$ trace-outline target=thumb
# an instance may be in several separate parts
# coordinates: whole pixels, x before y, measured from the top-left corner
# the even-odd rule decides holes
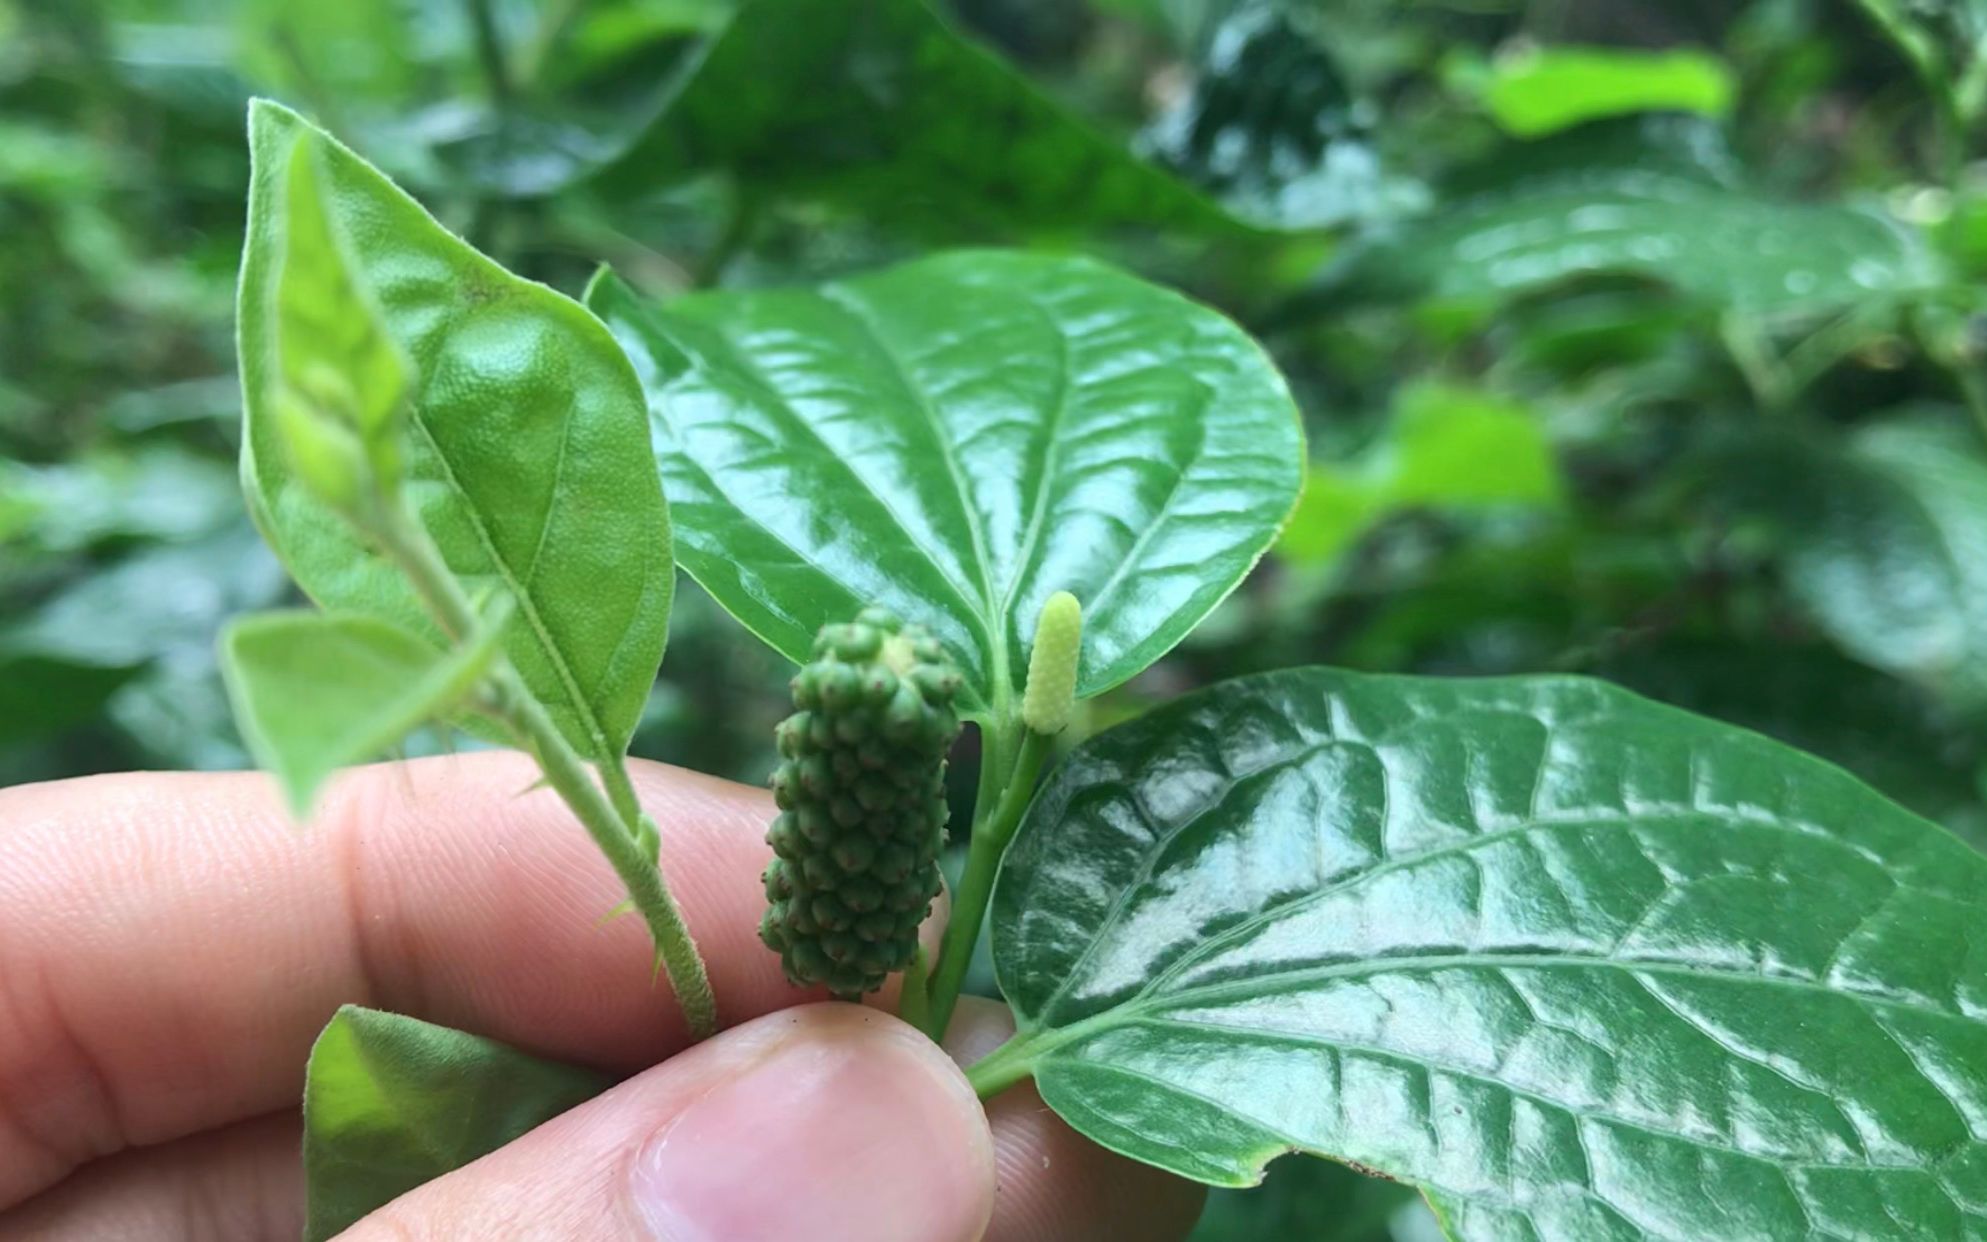
[[[772,1013],[724,1033],[547,1123],[496,1152],[402,1196],[341,1235],[343,1242],[410,1242],[415,1239],[587,1238],[611,1242],[743,1242],[804,1237],[825,1242],[974,1242],[991,1216],[995,1161],[987,1122],[971,1087],[944,1053],[909,1026],[875,1010],[852,1005],[818,1004]]]

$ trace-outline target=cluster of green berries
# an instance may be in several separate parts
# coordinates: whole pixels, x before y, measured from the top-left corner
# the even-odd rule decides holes
[[[871,607],[850,623],[825,626],[814,644],[814,657],[791,681],[795,712],[778,726],[779,765],[771,782],[779,813],[767,836],[777,856],[763,875],[769,906],[761,922],[761,938],[782,957],[785,974],[796,985],[826,984],[838,998],[852,999],[880,986],[887,975],[908,965],[917,948],[917,932],[941,886],[938,855],[947,814],[944,784],[945,756],[960,728],[952,703],[961,682],[936,640],[881,608]]]

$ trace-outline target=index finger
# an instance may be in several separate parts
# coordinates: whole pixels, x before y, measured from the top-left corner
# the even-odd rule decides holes
[[[526,790],[538,773],[521,755],[491,752],[355,770],[337,781],[312,824],[294,824],[262,775],[140,774],[90,778],[0,792],[0,1205],[24,1198],[88,1159],[296,1104],[310,1043],[339,1004],[363,1003],[481,1032],[547,1056],[625,1072],[667,1056],[689,1041],[666,982],[654,979],[647,936],[637,918],[602,919],[624,896],[618,880],[555,794]],[[771,799],[759,790],[646,763],[633,773],[644,804],[662,828],[664,868],[708,963],[722,1018],[728,1023],[819,996],[790,988],[756,937]]]

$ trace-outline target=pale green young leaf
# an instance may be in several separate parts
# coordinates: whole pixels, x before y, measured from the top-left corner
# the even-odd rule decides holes
[[[596,1072],[539,1059],[489,1039],[399,1015],[346,1005],[321,1032],[308,1060],[304,1097],[305,1242],[324,1242],[406,1191],[467,1164],[603,1091],[610,1081]]]
[[[253,615],[233,621],[221,636],[221,664],[242,734],[257,761],[279,778],[296,813],[304,815],[322,782],[341,767],[378,757],[422,723],[450,716],[486,675],[500,649],[503,625],[495,622],[453,652],[440,652],[426,639],[386,621],[364,616],[289,611]]]
[[[1537,137],[1595,119],[1647,111],[1686,111],[1722,119],[1735,103],[1736,87],[1730,70],[1710,54],[1687,50],[1652,51],[1609,47],[1551,46],[1532,48],[1495,59],[1484,85],[1484,102],[1501,128],[1520,137]]]
[[[794,661],[807,659],[817,629],[879,602],[938,635],[964,673],[963,706],[979,716],[1020,698],[1030,637],[1047,598],[1063,589],[1077,596],[1083,617],[1079,697],[1122,683],[1170,649],[1250,570],[1290,510],[1298,487],[1303,440],[1291,396],[1267,356],[1240,328],[1203,306],[1089,260],[994,252],[955,252],[808,289],[698,294],[652,305],[605,273],[587,296],[627,349],[647,390],[658,455],[675,506],[683,565],[734,616]]]
[[[1340,554],[1371,528],[1402,511],[1424,508],[1447,512],[1513,507],[1548,507],[1560,502],[1562,491],[1558,467],[1537,413],[1522,404],[1490,393],[1436,384],[1418,384],[1400,393],[1392,416],[1379,441],[1353,462],[1313,462],[1307,476],[1304,492],[1277,548],[1282,556],[1298,561],[1326,561]]]
[[[298,132],[288,153],[285,181],[282,259],[276,287],[274,332],[279,363],[276,381],[328,415],[349,423],[363,438],[370,439],[392,432],[408,386],[407,365],[394,343],[388,338],[378,310],[354,277],[344,244],[326,210],[324,182],[318,171],[320,143],[309,131]]]
[[[995,968],[1018,1021],[1017,1041],[972,1073],[984,1085],[1031,1072],[1045,1102],[1079,1130],[1112,1149],[1216,1185],[1250,1184],[1268,1160],[1293,1149],[1355,1162],[1421,1188],[1458,1239],[1608,1242],[1662,1238],[1967,1237],[1987,1226],[1987,1001],[1987,858],[1833,767],[1757,736],[1579,678],[1431,679],[1302,668],[1226,682],[1168,704],[1079,746],[1037,796],[1001,872],[992,907]]]
[[[586,758],[603,759],[623,752],[662,657],[673,585],[668,517],[651,455],[640,387],[612,337],[581,306],[543,286],[512,276],[452,235],[378,171],[290,110],[259,100],[250,111],[252,179],[238,313],[238,346],[245,404],[244,487],[259,524],[302,587],[328,608],[377,616],[434,637],[437,632],[399,572],[299,482],[284,453],[272,395],[287,357],[276,336],[282,273],[314,226],[291,227],[292,154],[306,134],[327,236],[342,242],[351,282],[376,306],[386,339],[410,367],[403,450],[406,496],[449,567],[472,598],[495,592],[515,601],[505,654],[569,742]]]

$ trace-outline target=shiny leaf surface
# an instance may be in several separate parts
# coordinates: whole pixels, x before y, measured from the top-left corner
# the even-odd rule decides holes
[[[250,116],[253,177],[238,323],[246,422],[243,480],[258,522],[297,580],[329,609],[368,613],[432,635],[432,628],[393,568],[354,540],[344,522],[312,497],[292,475],[278,440],[272,405],[278,375],[277,292],[287,234],[284,173],[299,135],[311,134],[328,232],[380,315],[386,336],[414,369],[405,448],[408,495],[450,567],[474,598],[495,591],[516,601],[505,651],[576,750],[592,758],[620,752],[638,718],[663,650],[673,581],[667,513],[647,444],[640,388],[612,338],[583,308],[551,290],[508,274],[451,235],[381,174],[292,112],[259,102]]]
[[[1098,736],[1077,750],[1037,797],[1002,873],[994,904],[995,963],[1022,1032],[1003,1056],[1010,1072],[1031,1067],[1045,1101],[1080,1130],[1110,1147],[1217,1185],[1249,1183],[1268,1159],[1293,1147],[1355,1161],[1420,1186],[1461,1239],[1966,1237],[1987,1224],[1987,959],[1978,940],[1987,910],[1987,859],[1838,770],[1767,740],[1582,679],[1428,680],[1310,668],[1223,683]]]
[[[306,1242],[326,1240],[401,1194],[472,1161],[603,1091],[610,1081],[593,1072],[532,1057],[495,1041],[395,1014],[346,1005],[328,1024],[310,1053],[304,1094],[306,1210]]]
[[[378,758],[420,724],[445,717],[458,707],[486,672],[497,654],[498,626],[455,651],[443,653],[416,634],[374,618],[293,611],[261,614],[236,620],[221,637],[221,662],[242,734],[259,764],[279,777],[295,813],[306,814],[316,791],[339,768]]]
[[[1068,589],[1081,601],[1084,623],[1078,694],[1093,694],[1129,678],[1173,646],[1251,568],[1290,509],[1297,491],[1302,440],[1291,399],[1269,360],[1236,325],[1187,299],[1086,260],[962,251],[807,290],[704,294],[648,305],[610,275],[594,282],[588,301],[620,338],[648,390],[657,451],[674,505],[683,566],[736,617],[791,659],[804,660],[817,629],[878,601],[937,634],[963,669],[973,710],[982,712],[1018,693],[1035,620],[1049,594]]]

